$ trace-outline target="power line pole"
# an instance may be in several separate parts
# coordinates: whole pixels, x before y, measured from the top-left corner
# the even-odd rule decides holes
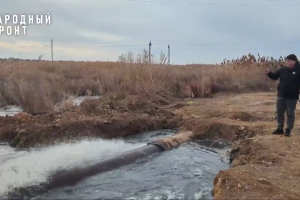
[[[52,63],[53,61],[53,40],[51,38],[51,53]]]
[[[151,49],[152,43],[151,45],[151,41],[150,39],[149,48],[149,64],[151,64]]]
[[[168,43],[168,63],[170,66],[170,45]]]

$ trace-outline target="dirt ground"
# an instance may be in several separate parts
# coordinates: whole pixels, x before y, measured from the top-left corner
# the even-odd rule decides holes
[[[186,113],[185,129],[191,129],[197,137],[207,137],[217,139],[227,138],[234,142],[231,154],[231,169],[220,172],[214,181],[214,189],[212,193],[215,199],[300,199],[300,158],[299,154],[300,144],[300,107],[297,107],[295,127],[292,133],[291,137],[277,136],[270,134],[276,129],[275,110],[276,93],[250,93],[252,94],[224,95],[210,99],[197,100],[194,104],[179,111]],[[195,119],[199,124],[194,123]]]
[[[102,99],[85,101],[81,106],[66,112],[33,116],[22,113],[13,117],[0,117],[0,141],[9,141],[13,147],[35,147],[41,145],[50,145],[59,142],[74,140],[84,137],[97,137],[108,138],[123,137],[131,134],[135,134],[145,131],[166,128],[172,129],[177,128],[182,132],[173,141],[179,143],[187,140],[182,133],[187,130],[186,136],[191,138],[228,139],[233,142],[231,154],[231,168],[220,172],[214,180],[214,189],[212,193],[215,199],[300,199],[300,157],[299,153],[300,145],[300,107],[297,107],[295,128],[289,138],[282,136],[274,136],[270,133],[276,128],[275,113],[275,107],[276,95],[274,91],[270,93],[226,94],[220,94],[212,98],[202,99],[190,99],[181,101],[162,95],[147,95],[131,96],[121,100],[114,100]]]

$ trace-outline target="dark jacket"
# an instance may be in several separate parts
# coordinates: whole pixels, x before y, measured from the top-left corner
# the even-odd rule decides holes
[[[278,85],[277,88],[277,92],[278,90],[277,96],[286,99],[295,99],[299,100],[299,96],[300,78],[300,66],[298,61],[293,69],[289,69],[288,67],[282,67],[273,73],[274,72],[269,72],[267,75],[270,79],[275,80],[280,80]]]

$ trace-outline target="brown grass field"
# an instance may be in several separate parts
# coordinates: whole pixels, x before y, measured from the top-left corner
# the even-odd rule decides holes
[[[121,62],[58,62],[36,61],[21,61],[9,62],[3,59],[0,63],[0,98],[1,106],[8,104],[20,105],[26,113],[42,113],[54,111],[54,105],[65,100],[70,96],[87,95],[105,95],[109,94],[115,96],[116,98],[123,97],[129,94],[139,94],[144,92],[153,93],[163,93],[174,97],[183,98],[191,97],[200,98],[211,97],[213,94],[224,91],[238,92],[261,91],[266,91],[270,89],[271,82],[267,80],[264,74],[265,68],[273,66],[278,67],[278,61],[272,59],[264,58],[255,61],[251,55],[230,61],[224,61],[223,65],[195,65],[171,66],[163,64],[155,64],[151,65],[139,63],[129,63],[130,59],[123,58]]]
[[[140,62],[135,63],[123,57],[122,62],[57,62],[35,61],[12,61],[3,60],[0,64],[0,97],[2,106],[9,104],[20,105],[25,111],[14,116],[0,117],[0,141],[7,141],[13,147],[27,148],[51,145],[63,142],[71,142],[79,139],[100,137],[106,139],[122,137],[147,131],[162,129],[177,129],[179,133],[172,138],[166,138],[159,142],[169,147],[193,139],[206,138],[215,140],[222,139],[230,140],[233,144],[230,156],[231,162],[230,170],[220,171],[214,181],[214,189],[212,193],[215,199],[300,199],[300,174],[298,170],[300,159],[298,153],[300,142],[300,119],[299,108],[297,108],[295,128],[290,138],[272,135],[271,131],[277,127],[274,117],[276,94],[274,90],[276,82],[266,79],[265,70],[278,68],[282,63],[282,59],[276,60],[272,58],[256,58],[252,55],[246,55],[239,59],[224,62],[219,65],[197,65],[171,66],[163,64],[144,64]],[[80,105],[76,107],[69,106],[67,99],[71,96],[80,95],[102,95],[100,99],[87,99]],[[59,103],[61,110],[54,110]]]

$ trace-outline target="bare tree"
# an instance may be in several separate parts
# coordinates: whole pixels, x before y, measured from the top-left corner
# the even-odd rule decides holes
[[[160,58],[160,64],[166,64],[168,59],[168,57],[162,52],[161,51]]]
[[[38,58],[39,61],[42,59],[43,55],[39,55]]]

